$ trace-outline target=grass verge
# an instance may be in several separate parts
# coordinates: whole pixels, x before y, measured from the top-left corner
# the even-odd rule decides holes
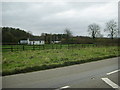
[[[2,74],[3,76],[8,75],[16,74],[21,73],[31,72],[33,71],[44,70],[54,68],[66,66],[77,64],[79,64],[89,62],[100,60],[107,58],[109,58],[119,56],[118,49],[118,47],[116,46],[112,46],[110,47],[92,47],[69,49],[55,49],[43,50],[39,50],[31,51],[33,50],[24,51],[8,52],[4,52],[3,55],[3,69]]]

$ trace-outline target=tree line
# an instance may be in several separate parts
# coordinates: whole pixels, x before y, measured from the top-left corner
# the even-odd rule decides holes
[[[33,35],[28,32],[25,31],[18,28],[6,27],[2,27],[2,43],[18,43],[19,41],[19,40],[28,38],[29,37],[33,37]]]
[[[102,42],[104,42],[106,40],[110,42],[111,42],[110,38],[109,41],[106,37],[106,39],[104,38],[103,40],[103,36],[100,31],[101,27],[98,24],[94,23],[92,25],[91,23],[88,27],[88,31],[92,38],[88,37],[80,36],[73,36],[72,32],[71,30],[67,28],[65,29],[63,34],[53,34],[43,33],[39,36],[35,36],[31,34],[33,33],[29,31],[27,32],[18,28],[6,27],[2,27],[2,41],[3,45],[5,43],[18,43],[21,39],[34,38],[39,38],[45,40],[45,43],[49,44],[53,42],[54,41],[61,41],[61,43],[66,44],[73,44],[88,43],[95,43],[95,38],[97,41],[96,40],[97,44],[99,40],[99,43]],[[106,29],[105,27],[104,31],[109,33],[108,36],[110,36],[111,40],[112,39],[116,36],[117,36],[118,33],[117,22],[113,21],[115,20],[110,20],[110,21],[106,23]],[[99,36],[99,39],[98,38]],[[116,43],[116,40],[115,41]]]

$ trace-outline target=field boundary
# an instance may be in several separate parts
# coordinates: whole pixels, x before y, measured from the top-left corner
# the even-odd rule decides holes
[[[8,45],[10,44],[6,45],[2,45],[2,47],[0,49],[2,49],[3,53],[4,52],[12,51],[10,52],[19,51],[32,50],[40,50],[53,49],[61,49],[65,48],[69,49],[78,48],[94,47],[100,47],[104,46],[105,47],[106,46],[107,47],[112,45],[106,45],[92,44],[51,44],[37,45],[22,45],[18,44],[14,45]],[[113,45],[111,46],[115,46],[117,45]]]

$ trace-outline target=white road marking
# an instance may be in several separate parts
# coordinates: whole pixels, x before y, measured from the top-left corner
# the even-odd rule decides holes
[[[109,75],[117,72],[120,71],[120,69],[118,70],[117,70],[107,73],[107,75]]]
[[[119,88],[120,90],[120,86],[119,86],[110,80],[111,79],[105,78],[101,78],[101,79],[113,88]]]
[[[65,86],[63,87],[59,88],[62,89],[63,89],[71,87],[69,86]]]
[[[62,87],[58,89],[55,90],[62,90],[63,89],[71,87],[69,86],[65,86],[63,87]]]

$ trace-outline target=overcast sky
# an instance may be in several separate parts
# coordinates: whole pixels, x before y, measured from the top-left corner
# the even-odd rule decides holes
[[[88,25],[92,23],[96,23],[100,25],[102,34],[106,35],[107,34],[103,32],[105,27],[105,23],[110,20],[114,18],[117,22],[118,16],[118,3],[116,2],[74,2],[74,0],[70,2],[47,2],[44,2],[21,2],[3,2],[2,5],[2,26],[5,26],[18,28],[22,29],[26,31],[30,31],[35,35],[41,35],[41,33],[64,33],[65,28],[69,28],[73,33],[73,35],[88,36],[88,32],[87,31]]]

